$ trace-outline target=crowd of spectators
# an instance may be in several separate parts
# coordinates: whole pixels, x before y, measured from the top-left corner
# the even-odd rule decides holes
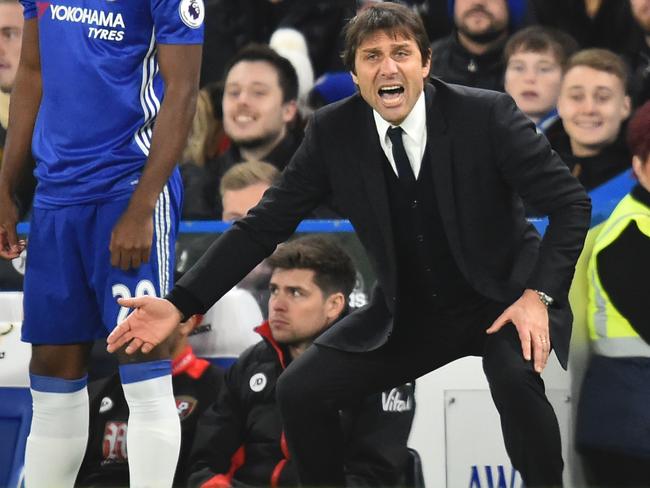
[[[451,83],[508,92],[523,112],[536,124],[538,131],[546,133],[553,149],[557,151],[589,191],[630,167],[630,156],[624,140],[626,120],[634,110],[650,97],[650,6],[647,0],[552,1],[518,0],[412,0],[404,2],[420,13],[433,43],[430,75]],[[200,99],[197,119],[212,116],[209,140],[203,139],[202,150],[207,156],[183,161],[186,190],[184,217],[188,219],[218,219],[221,213],[218,181],[228,169],[239,162],[263,160],[282,170],[299,145],[309,112],[353,94],[356,90],[350,74],[344,70],[337,56],[341,46],[340,31],[347,18],[374,1],[299,2],[283,1],[231,2],[220,0],[207,2],[207,36],[204,63],[206,90],[215,85],[224,88],[223,95],[212,88],[214,106],[208,110]],[[610,104],[622,105],[614,113],[598,103],[578,103],[563,80],[568,73],[572,79],[588,69],[604,73],[614,89]],[[599,139],[587,153],[580,150],[579,138]],[[210,48],[211,36],[222,38],[236,29],[237,35]],[[337,217],[332,211],[317,216]],[[215,57],[223,58],[220,65],[213,61]],[[564,110],[557,111],[559,102]]]

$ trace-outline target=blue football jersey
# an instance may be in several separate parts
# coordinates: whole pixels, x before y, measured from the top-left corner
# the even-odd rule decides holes
[[[35,172],[38,182],[34,206],[45,208],[128,198],[137,184],[149,151],[154,123],[164,95],[164,88],[157,61],[157,45],[162,44],[202,44],[204,8],[202,0],[63,0],[45,1],[21,0],[26,19],[37,18],[38,26],[43,94],[33,136],[32,148],[37,164]]]

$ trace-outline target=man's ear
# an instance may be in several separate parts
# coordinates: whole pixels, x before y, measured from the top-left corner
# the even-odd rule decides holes
[[[330,323],[335,321],[339,317],[343,311],[345,307],[346,302],[344,294],[340,292],[338,292],[329,296],[327,300],[327,305],[326,314],[328,319]]]
[[[429,48],[427,52],[426,58],[424,63],[423,64],[423,78],[425,78],[426,79],[429,75],[430,71],[431,59],[431,49]]]
[[[285,123],[289,123],[295,119],[297,112],[297,100],[291,100],[283,104],[282,110],[283,114],[283,120]]]
[[[644,166],[650,164],[650,158],[649,156],[645,162],[637,155],[634,155],[632,159],[632,166],[633,172],[639,182],[646,188],[650,187],[650,182],[646,176],[644,170]]]
[[[627,119],[630,116],[631,112],[631,107],[632,105],[630,96],[625,95],[623,105],[623,120]]]

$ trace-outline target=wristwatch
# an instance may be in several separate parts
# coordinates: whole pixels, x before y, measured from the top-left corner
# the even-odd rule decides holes
[[[537,290],[533,290],[538,296],[541,302],[547,307],[551,306],[554,302],[553,298],[547,294],[541,291]]]

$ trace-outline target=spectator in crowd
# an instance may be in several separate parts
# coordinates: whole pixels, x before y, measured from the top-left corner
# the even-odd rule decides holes
[[[639,42],[635,44],[632,49],[628,51],[626,58],[631,68],[632,74],[630,82],[630,92],[634,107],[638,107],[645,103],[645,101],[650,100],[650,0],[629,0],[633,16],[642,33],[639,37]]]
[[[245,351],[227,372],[225,386],[220,392],[218,400],[201,419],[191,458],[189,485],[204,488],[230,486],[298,486],[297,475],[286,445],[281,417],[275,394],[277,380],[287,366],[303,354],[316,338],[346,313],[355,278],[355,270],[351,258],[330,239],[313,234],[281,245],[269,259],[273,272],[270,283],[269,319],[256,329],[264,340]],[[404,473],[408,454],[406,446],[414,414],[413,383],[368,397],[340,411],[340,421],[343,428],[346,478],[348,486],[398,486]]]
[[[607,49],[620,54],[626,51],[635,40],[638,32],[632,18],[628,0],[530,0],[533,15],[539,24],[561,30],[572,36],[578,43],[580,49],[597,48]]]
[[[629,123],[627,140],[632,153],[632,166],[639,183],[617,206],[598,234],[588,265],[588,325],[593,353],[583,383],[578,408],[576,444],[583,457],[586,477],[590,487],[650,487],[650,438],[648,434],[650,415],[648,404],[650,397],[650,308],[648,304],[648,276],[650,269],[650,102],[646,102],[634,115]]]
[[[83,9],[69,5],[22,0],[25,19],[21,54],[12,95],[7,138],[0,175],[0,258],[13,259],[25,248],[16,235],[18,213],[14,197],[21,177],[31,164],[30,148],[37,163],[35,172],[38,182],[32,211],[24,289],[22,340],[31,343],[30,379],[33,413],[25,454],[25,487],[72,487],[84,455],[88,433],[87,369],[93,340],[106,336],[128,311],[116,304],[115,296],[166,295],[172,281],[175,237],[180,216],[181,180],[176,169],[196,106],[203,35],[203,3],[162,0],[93,4],[102,19],[101,25],[67,21]],[[180,427],[172,390],[172,366],[166,343],[148,355],[128,356],[119,353],[121,379],[130,414],[128,439],[130,481],[135,486],[169,486],[172,482],[180,445]]]
[[[503,49],[508,36],[521,22],[525,13],[525,0],[456,0],[450,2],[450,10],[453,14],[455,28],[454,33],[432,44],[431,65],[430,74],[446,82],[481,88],[503,91],[503,76],[504,70]]]
[[[231,221],[243,218],[248,211],[259,203],[265,191],[277,181],[280,173],[276,167],[266,162],[252,161],[235,165],[226,172],[220,183],[219,191],[221,197],[223,210],[222,221]]]
[[[558,103],[558,110],[566,136],[547,134],[551,143],[574,174],[588,191],[600,185],[629,167],[631,158],[624,137],[623,122],[629,117],[632,102],[626,93],[627,75],[627,68],[623,60],[613,52],[601,49],[587,49],[574,54],[568,61],[560,92]]]
[[[316,206],[330,200],[353,224],[379,279],[370,304],[348,315],[324,332],[282,375],[276,389],[289,448],[303,486],[341,486],[345,483],[338,407],[422,375],[466,355],[483,355],[483,365],[501,421],[508,454],[528,487],[561,486],[563,466],[559,428],[540,376],[553,349],[561,364],[566,366],[571,323],[567,291],[589,223],[590,202],[583,188],[507,94],[448,84],[435,78],[428,82],[430,43],[420,18],[411,9],[396,3],[382,2],[368,7],[351,20],[346,30],[345,62],[359,88],[359,94],[314,113],[303,142],[276,184],[270,188],[260,203],[218,239],[193,268],[186,273],[166,299],[147,297],[119,300],[120,304],[136,309],[108,337],[109,352],[127,343],[127,352],[147,351],[170,333],[183,317],[199,312],[214,302],[295,231],[297,225]],[[542,238],[526,220],[522,199],[550,215],[548,228]]]
[[[205,193],[206,163],[214,157],[220,138],[223,134],[223,128],[221,120],[216,117],[209,90],[204,88],[199,91],[196,109],[186,146],[183,152],[180,169],[184,190],[184,195],[182,213],[182,218],[186,220],[199,220],[211,218],[211,210],[208,204],[209,198]]]
[[[297,108],[298,82],[295,70],[290,62],[265,45],[254,44],[245,47],[231,60],[225,79],[223,99],[223,123],[226,134],[232,141],[231,147],[216,160],[209,162],[208,167],[209,176],[206,180],[206,193],[212,191],[210,206],[214,218],[219,218],[222,212],[219,192],[219,183],[224,173],[236,164],[245,161],[267,161],[281,170],[285,167],[297,148],[302,138],[300,129],[294,127],[297,121]]]
[[[0,0],[0,160],[5,143],[9,114],[9,101],[11,92],[13,88],[19,63],[24,24],[23,9],[18,0]],[[31,207],[36,181],[32,171],[36,163],[31,158],[29,163],[25,167],[24,173],[21,177],[20,184],[16,191],[15,199],[18,205],[19,219],[24,219]]]
[[[541,133],[558,119],[556,106],[559,95],[563,71],[568,59],[577,49],[577,44],[570,36],[562,32],[538,26],[531,26],[517,32],[507,41],[504,52],[506,66],[505,77],[505,91],[512,96],[519,109],[531,119]]]
[[[128,452],[126,442],[128,427],[129,410],[120,381],[120,375],[115,372],[112,376],[89,383],[90,415],[88,445],[75,485],[81,487],[119,487],[134,486],[129,484]],[[201,415],[216,399],[223,386],[223,370],[211,365],[207,360],[196,357],[187,337],[193,334],[202,316],[194,315],[177,329],[170,339],[170,346],[172,353],[172,384],[176,408],[180,420],[181,430],[181,446],[173,486],[186,486],[187,467],[198,421]]]

